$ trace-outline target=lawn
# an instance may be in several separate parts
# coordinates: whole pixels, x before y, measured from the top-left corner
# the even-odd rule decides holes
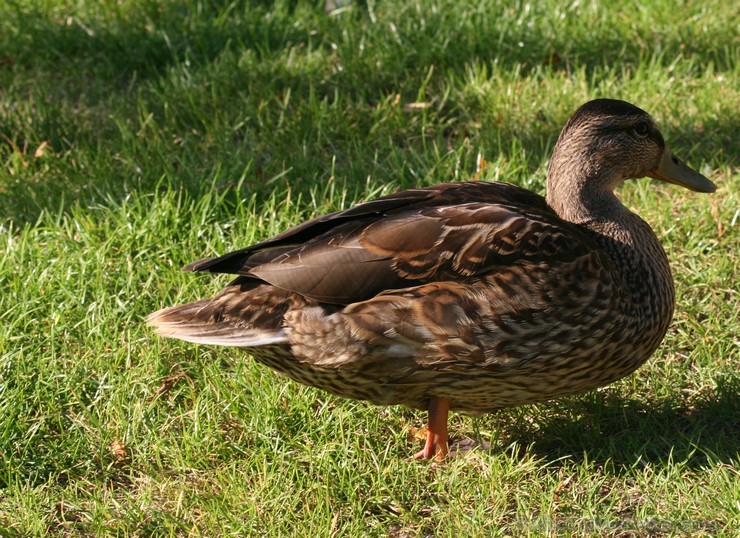
[[[736,158],[740,136],[739,10],[734,0],[597,2],[355,1],[328,11],[323,1],[129,0],[11,0],[0,3],[0,536],[735,536],[740,524],[740,411],[738,267],[740,256],[740,178]],[[155,309],[215,293],[229,278],[179,272],[185,263],[257,242],[303,220],[402,188],[467,179],[505,180],[543,193],[546,165],[561,126],[579,105],[595,96],[627,99],[655,115],[672,150],[719,185],[715,195],[699,194],[648,180],[631,181],[619,190],[624,202],[652,225],[671,259],[678,297],[675,319],[663,344],[647,364],[628,378],[593,393],[474,418],[453,414],[451,436],[484,441],[486,445],[433,465],[406,459],[417,447],[424,413],[345,400],[287,381],[235,350],[190,345],[155,337],[143,321]]]

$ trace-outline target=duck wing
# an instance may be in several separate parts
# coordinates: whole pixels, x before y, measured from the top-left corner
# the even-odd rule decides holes
[[[368,299],[384,291],[439,281],[454,280],[484,274],[495,269],[526,261],[534,262],[562,257],[570,259],[581,256],[595,248],[593,240],[577,227],[561,220],[549,207],[541,196],[511,184],[492,182],[469,182],[438,185],[427,188],[402,191],[306,222],[266,241],[219,257],[200,260],[186,266],[184,270],[236,274],[256,279],[321,302],[332,304],[348,304]]]

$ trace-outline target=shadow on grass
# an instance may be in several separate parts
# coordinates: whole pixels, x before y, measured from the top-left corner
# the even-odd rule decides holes
[[[699,394],[688,401],[678,397],[649,403],[642,400],[620,398],[617,393],[592,393],[572,402],[566,400],[555,403],[555,413],[543,413],[536,427],[519,421],[514,425],[506,426],[508,442],[515,442],[518,449],[550,461],[564,459],[570,461],[586,461],[605,466],[613,466],[618,473],[646,463],[661,464],[668,462],[683,462],[691,468],[697,469],[711,462],[734,463],[738,462],[740,443],[740,377],[729,376],[720,379],[714,391]],[[531,417],[534,410],[530,408],[522,412]],[[502,449],[500,444],[493,451]]]
[[[205,177],[224,165],[223,183],[229,182],[250,164],[268,158],[274,165],[265,171],[267,179],[282,172],[283,163],[295,169],[300,192],[330,173],[333,157],[338,155],[336,173],[358,186],[393,169],[396,162],[385,155],[400,151],[418,152],[417,176],[434,166],[434,150],[425,149],[427,140],[414,140],[406,149],[398,149],[409,137],[403,129],[369,142],[360,134],[351,141],[340,135],[322,143],[311,138],[312,125],[290,126],[296,132],[287,140],[267,136],[257,144],[249,137],[207,147],[170,144],[166,142],[201,119],[158,94],[173,66],[187,65],[187,81],[211,80],[214,85],[235,82],[213,80],[213,66],[226,52],[255,54],[261,65],[275,60],[276,66],[234,75],[265,78],[256,84],[271,97],[290,94],[294,103],[302,103],[312,91],[316,101],[335,99],[337,92],[363,110],[366,104],[399,92],[413,96],[431,66],[445,77],[463,78],[471,62],[497,66],[526,75],[535,70],[566,71],[582,68],[589,74],[610,65],[641,65],[646,47],[604,24],[575,36],[550,31],[548,24],[503,24],[494,17],[463,17],[458,10],[440,10],[423,14],[423,24],[413,11],[397,16],[397,40],[389,39],[386,24],[376,24],[361,3],[341,17],[327,16],[319,5],[313,11],[295,2],[260,2],[239,11],[239,4],[222,0],[204,3],[197,13],[179,2],[151,3],[99,19],[69,16],[12,6],[5,9],[17,37],[0,40],[5,67],[13,73],[33,72],[41,111],[31,118],[0,119],[0,157],[28,143],[31,152],[44,142],[69,159],[60,165],[41,163],[32,183],[20,180],[2,186],[4,216],[20,224],[34,222],[41,210],[62,211],[74,202],[108,203],[124,197],[130,191],[152,192],[162,176],[199,197]],[[96,110],[112,96],[147,102],[147,111],[167,106],[180,124],[163,124],[158,135],[164,142],[135,146],[126,153],[124,137],[105,110]],[[728,66],[734,35],[727,31],[708,41],[685,39],[679,35],[663,36],[657,68],[671,65],[677,57],[690,56],[701,66],[712,64],[718,71]],[[691,158],[708,161],[730,153],[739,127],[736,119],[722,118],[704,127],[718,136],[702,137]],[[546,123],[526,133],[501,131],[500,147],[509,147],[515,138],[537,162],[545,158],[561,126]],[[307,66],[281,72],[281,66],[294,51],[309,49],[320,51],[327,64],[313,71]],[[112,161],[75,162],[75,155],[85,151],[110,151]],[[234,95],[217,105],[227,110],[243,107],[242,95]],[[455,125],[463,110],[452,111],[448,117],[430,121]],[[362,55],[352,47],[365,41],[374,55]],[[129,111],[133,125],[131,136],[138,136],[135,104]],[[696,139],[689,125],[675,128],[686,133],[689,145]],[[344,68],[328,74],[326,67],[336,60]],[[146,169],[139,179],[130,181],[137,167]],[[497,135],[497,128],[487,127],[480,135]],[[78,114],[78,101],[91,112]],[[508,9],[501,17],[519,17]],[[245,117],[259,114],[259,110],[245,111]],[[302,146],[311,158],[300,157]]]
[[[33,64],[53,78],[68,60],[94,60],[91,71],[118,81],[121,90],[132,80],[159,76],[167,66],[186,61],[205,66],[228,48],[252,49],[262,56],[308,44],[330,51],[343,43],[343,37],[369,37],[369,45],[384,45],[397,62],[385,62],[382,70],[361,74],[372,75],[371,80],[357,79],[357,73],[347,69],[338,74],[344,90],[364,92],[368,87],[383,90],[411,71],[426,73],[431,65],[440,70],[464,73],[468,66],[459,59],[478,60],[520,70],[524,75],[544,65],[556,70],[569,70],[582,67],[589,73],[595,68],[607,65],[638,65],[643,63],[647,44],[625,38],[618,27],[601,21],[588,32],[552,31],[546,15],[533,13],[529,24],[523,24],[514,7],[496,15],[472,6],[460,9],[417,11],[416,6],[400,7],[382,14],[380,24],[361,2],[340,17],[328,15],[320,5],[310,7],[294,1],[254,1],[243,7],[229,0],[210,0],[194,10],[184,2],[145,2],[130,8],[98,12],[96,16],[78,15],[75,10],[62,11],[34,9],[12,2],[2,11],[13,30],[3,41],[3,63]],[[680,34],[659,35],[649,26],[649,42],[660,39],[659,67],[671,67],[678,57],[697,57],[697,69],[706,66],[719,71],[731,68],[735,34],[728,32],[687,37]],[[393,21],[394,36],[383,26]],[[647,29],[638,25],[631,29],[639,34]]]

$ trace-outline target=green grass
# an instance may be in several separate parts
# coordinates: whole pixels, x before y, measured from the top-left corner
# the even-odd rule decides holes
[[[357,2],[327,15],[323,2],[299,2],[12,0],[0,3],[0,536],[77,536],[265,535],[276,536],[733,536],[740,525],[738,321],[739,181],[736,158],[740,138],[737,9],[733,1],[567,2]],[[671,258],[679,296],[675,320],[664,343],[649,363],[624,381],[582,396],[500,412],[477,420],[457,415],[450,420],[453,437],[481,437],[491,445],[437,465],[408,461],[423,414],[347,401],[286,381],[241,353],[157,339],[142,322],[156,308],[212,294],[229,279],[178,272],[189,261],[259,241],[301,220],[397,189],[475,177],[506,180],[542,192],[547,159],[563,122],[580,103],[598,96],[625,98],[654,114],[673,150],[719,184],[718,193],[703,196],[643,179],[621,188],[624,201],[652,224]]]

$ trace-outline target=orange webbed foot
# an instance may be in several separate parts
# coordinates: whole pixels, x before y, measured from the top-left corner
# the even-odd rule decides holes
[[[447,423],[450,404],[449,400],[442,398],[431,398],[429,403],[428,412],[428,425],[426,442],[424,448],[413,456],[414,459],[434,459],[437,463],[444,460],[449,451]]]

